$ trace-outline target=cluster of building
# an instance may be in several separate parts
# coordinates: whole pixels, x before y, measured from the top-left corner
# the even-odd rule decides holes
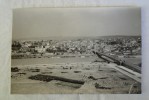
[[[12,57],[14,58],[28,56],[35,55],[33,56],[41,55],[39,56],[47,55],[52,56],[75,55],[93,55],[92,51],[95,51],[108,54],[115,55],[140,55],[141,53],[141,37],[137,36],[139,37],[107,37],[96,39],[90,38],[92,39],[83,39],[65,40],[46,40],[22,41],[12,41]]]
[[[141,37],[135,37],[131,36],[133,37],[116,37],[106,38],[105,40],[105,38],[100,41],[99,40],[99,44],[97,44],[97,52],[99,52],[112,55],[141,55]]]

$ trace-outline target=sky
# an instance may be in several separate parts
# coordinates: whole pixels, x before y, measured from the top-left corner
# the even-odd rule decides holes
[[[85,37],[104,36],[119,35],[123,35],[132,36],[141,35],[141,9],[137,7],[100,7],[92,8],[94,7],[90,7],[86,8],[26,8],[14,9],[13,12],[13,17],[12,38],[15,39],[32,38],[53,37]]]

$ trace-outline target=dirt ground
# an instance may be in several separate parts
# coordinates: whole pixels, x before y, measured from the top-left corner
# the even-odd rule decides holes
[[[11,75],[11,93],[14,94],[44,94],[55,93],[59,94],[66,93],[107,93],[109,94],[114,93],[121,93],[119,94],[125,93],[125,94],[129,93],[131,87],[133,83],[137,84],[137,82],[136,81],[121,73],[112,68],[105,62],[80,62],[78,63],[65,63],[45,64],[24,65],[19,65],[11,67],[14,68],[18,69],[16,70],[12,70]],[[84,83],[85,84],[80,84],[58,80],[45,81],[36,79],[31,79],[28,77],[39,75],[49,75],[56,76],[61,78],[65,78],[74,80],[83,81]],[[141,91],[140,87],[137,85],[134,89],[132,93],[137,93]]]

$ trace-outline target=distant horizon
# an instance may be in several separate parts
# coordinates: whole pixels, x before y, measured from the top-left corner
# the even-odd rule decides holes
[[[52,40],[59,40],[57,39],[61,40],[65,39],[69,37],[69,39],[74,39],[72,38],[76,39],[77,37],[77,39],[84,38],[94,38],[107,37],[141,37],[141,35],[108,35],[110,36],[104,35],[106,36],[66,36],[64,37],[58,36],[44,37],[37,37],[23,38],[15,38],[11,40],[31,40],[31,39],[35,40],[33,39],[38,40],[43,40],[46,39],[44,40],[55,38]]]

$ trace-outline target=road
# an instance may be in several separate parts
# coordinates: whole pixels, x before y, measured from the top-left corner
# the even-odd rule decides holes
[[[112,63],[107,64],[110,66],[110,67],[116,70],[117,70],[125,75],[126,75],[131,78],[135,80],[136,80],[136,81],[141,83],[141,68],[137,66],[133,66],[129,64],[123,62],[123,66],[121,66],[121,64],[119,63],[121,63],[119,59],[118,61],[118,59],[113,57],[109,55],[107,55],[100,53],[94,52],[94,54],[96,54],[99,58],[103,58],[105,60]],[[107,57],[107,59],[103,57],[103,56]]]
[[[97,52],[92,52],[95,54],[100,58],[104,58],[104,60],[109,61],[107,62],[111,62],[112,59],[113,61],[113,62],[119,65],[122,65],[129,69],[130,69],[139,73],[141,73],[141,67],[137,66],[134,65],[126,62],[122,62],[120,59],[113,57],[112,56],[101,53]],[[107,60],[106,58],[103,57],[107,57]]]

